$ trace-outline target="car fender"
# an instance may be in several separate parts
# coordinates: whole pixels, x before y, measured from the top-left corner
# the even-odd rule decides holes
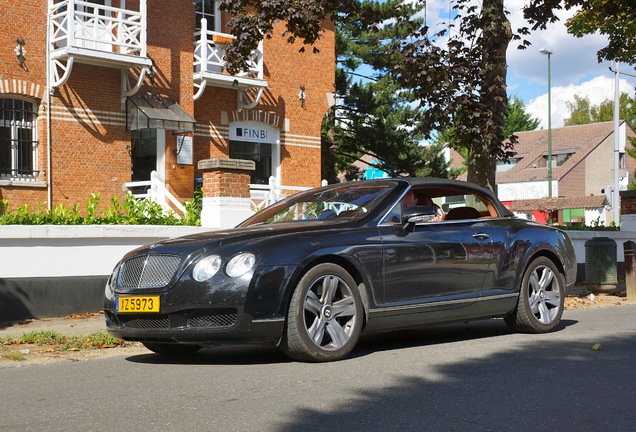
[[[525,272],[529,264],[535,259],[540,256],[545,256],[551,259],[564,274],[566,281],[566,287],[569,287],[575,283],[576,275],[576,258],[573,264],[571,258],[574,254],[571,242],[565,233],[555,230],[542,233],[543,241],[538,242],[527,249],[519,262],[514,286],[517,293]]]

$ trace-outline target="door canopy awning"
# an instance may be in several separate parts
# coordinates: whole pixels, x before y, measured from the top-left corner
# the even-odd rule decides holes
[[[127,130],[152,129],[160,129],[171,130],[177,133],[185,133],[194,132],[196,121],[177,103],[173,100],[163,98],[150,95],[135,95],[127,98],[126,110],[127,110],[126,120],[127,124]]]

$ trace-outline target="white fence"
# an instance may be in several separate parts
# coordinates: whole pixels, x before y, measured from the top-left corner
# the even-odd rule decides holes
[[[274,177],[273,176],[269,178],[269,185],[250,184],[250,197],[253,211],[259,211],[268,206],[294,193],[310,189],[310,187],[286,186],[277,185]],[[323,180],[322,185],[326,185],[326,180]]]
[[[151,179],[147,181],[141,181],[127,182],[124,185],[135,198],[140,199],[148,199],[158,203],[164,210],[165,214],[172,214],[178,218],[180,218],[186,213],[186,209],[166,187],[164,183],[160,180],[156,171],[151,171]],[[143,189],[143,192],[138,192],[139,189]]]

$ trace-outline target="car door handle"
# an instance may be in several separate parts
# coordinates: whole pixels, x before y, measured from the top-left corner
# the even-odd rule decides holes
[[[472,237],[478,240],[485,240],[489,239],[490,236],[486,233],[477,232],[479,233],[473,233]]]

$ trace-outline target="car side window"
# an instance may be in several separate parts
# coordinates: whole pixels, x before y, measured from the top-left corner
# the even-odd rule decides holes
[[[403,210],[413,205],[431,206],[438,209],[438,215],[425,223],[448,221],[479,219],[483,217],[497,217],[495,208],[488,200],[479,195],[470,193],[462,194],[457,191],[449,191],[446,193],[440,190],[424,189],[411,189],[402,198],[391,210],[382,221],[382,224],[400,223]]]

